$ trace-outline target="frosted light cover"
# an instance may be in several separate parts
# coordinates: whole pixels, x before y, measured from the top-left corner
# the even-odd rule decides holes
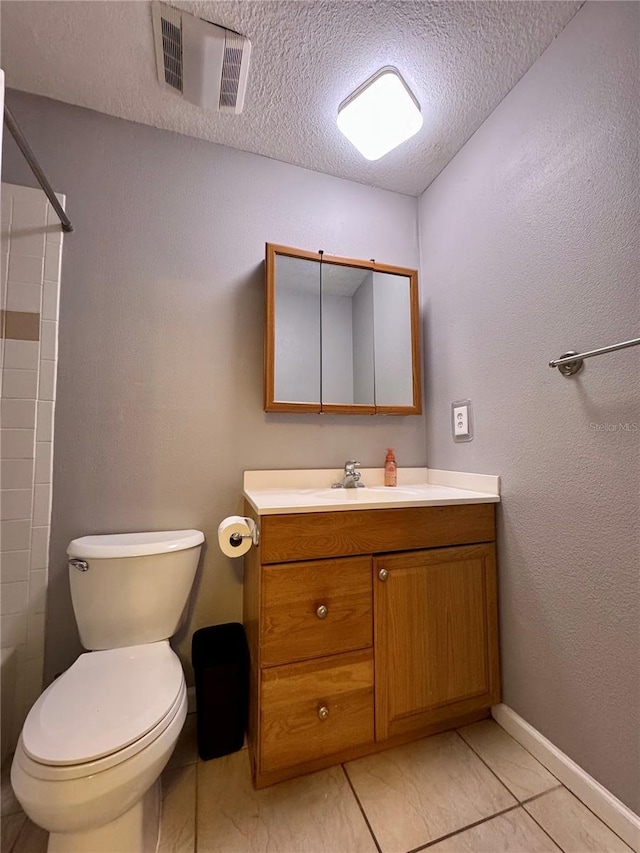
[[[389,66],[377,72],[357,90],[343,102],[338,111],[337,124],[340,130],[365,158],[371,161],[377,160],[417,133],[423,125],[423,119],[418,104],[397,71]]]

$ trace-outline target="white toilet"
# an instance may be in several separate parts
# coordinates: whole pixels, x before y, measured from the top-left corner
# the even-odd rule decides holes
[[[160,823],[160,775],[173,750],[187,713],[187,695],[182,665],[167,641],[181,626],[205,536],[198,530],[173,531],[84,537],[71,542],[67,550],[73,606],[83,647],[90,649],[44,691],[27,716],[10,770],[14,792],[30,819],[50,832],[48,853],[152,853],[156,850]]]

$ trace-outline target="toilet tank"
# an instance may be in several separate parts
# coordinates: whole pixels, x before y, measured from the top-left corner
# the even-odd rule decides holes
[[[182,623],[197,567],[204,535],[197,529],[90,536],[74,539],[68,546],[70,586],[73,606],[82,644],[87,650],[102,650],[155,642],[173,636]]]

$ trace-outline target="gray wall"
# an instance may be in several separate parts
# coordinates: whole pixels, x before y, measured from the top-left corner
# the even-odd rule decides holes
[[[501,474],[503,494],[500,521],[501,636],[504,700],[633,809],[640,811],[639,759],[639,539],[638,520],[640,473],[639,349],[588,360],[581,375],[570,380],[547,368],[548,360],[571,348],[592,348],[637,336],[640,330],[638,216],[638,84],[639,4],[588,2],[426,192],[420,203],[421,281],[428,320],[426,356],[428,464],[434,467]],[[475,439],[469,444],[453,444],[450,432],[450,402],[471,397],[475,418]]]
[[[197,627],[241,618],[241,562],[223,558],[216,546],[216,529],[221,518],[241,510],[242,469],[256,468],[334,467],[355,456],[366,466],[383,465],[386,446],[395,445],[401,465],[424,465],[424,418],[265,415],[262,409],[263,331],[263,264],[265,240],[350,257],[371,258],[415,268],[418,262],[417,200],[33,96],[9,92],[7,100],[56,190],[67,193],[67,210],[77,230],[65,240],[62,271],[58,392],[55,431],[54,486],[46,669],[48,677],[69,665],[80,650],[69,597],[65,548],[71,538],[90,533],[188,527],[202,528],[208,542],[187,627],[176,640],[184,660],[188,658],[191,631]],[[12,142],[6,139],[3,180],[30,185],[35,183]]]

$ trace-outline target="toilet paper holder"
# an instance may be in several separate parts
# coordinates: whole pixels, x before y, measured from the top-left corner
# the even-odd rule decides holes
[[[229,538],[230,544],[235,547],[238,547],[244,539],[251,538],[253,545],[257,547],[260,540],[260,532],[258,527],[254,520],[250,518],[245,518],[250,531],[249,533],[243,534],[236,532],[232,533]]]

